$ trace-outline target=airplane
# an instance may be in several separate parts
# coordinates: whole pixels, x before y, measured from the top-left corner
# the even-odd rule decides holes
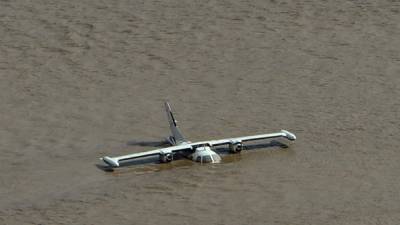
[[[217,163],[221,161],[221,157],[210,148],[215,146],[228,145],[230,153],[240,153],[243,149],[243,142],[282,137],[292,141],[296,140],[296,136],[292,133],[285,130],[275,133],[263,134],[248,136],[215,140],[192,142],[188,141],[182,134],[168,102],[165,102],[165,108],[171,133],[167,140],[171,147],[162,148],[149,151],[114,157],[105,156],[99,159],[111,167],[119,167],[121,162],[129,161],[140,158],[152,156],[159,156],[159,161],[162,163],[168,163],[174,160],[174,154],[180,153],[186,157],[196,162],[205,163]]]

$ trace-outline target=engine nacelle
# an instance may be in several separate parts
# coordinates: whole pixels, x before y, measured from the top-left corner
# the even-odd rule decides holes
[[[229,144],[229,149],[231,153],[238,153],[242,151],[243,150],[243,146],[242,142],[232,142],[230,143]]]
[[[160,162],[164,163],[168,163],[172,161],[173,159],[173,154],[171,153],[164,153],[160,154],[159,158]]]

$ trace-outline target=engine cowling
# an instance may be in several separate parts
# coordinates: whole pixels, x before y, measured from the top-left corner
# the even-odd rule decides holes
[[[165,154],[160,154],[159,161],[160,159],[160,162],[164,163],[168,163],[172,161],[173,159],[173,154],[171,153],[163,153]]]
[[[229,145],[229,149],[231,153],[238,153],[242,151],[243,150],[243,146],[242,142],[231,142]]]

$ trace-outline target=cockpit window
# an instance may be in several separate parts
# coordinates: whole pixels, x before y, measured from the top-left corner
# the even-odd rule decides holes
[[[210,155],[204,155],[206,156],[202,156],[202,161],[203,163],[207,163],[212,162],[212,159]]]

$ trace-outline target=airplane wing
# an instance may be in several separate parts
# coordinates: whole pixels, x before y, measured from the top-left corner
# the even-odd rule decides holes
[[[119,167],[119,163],[125,161],[143,157],[154,156],[158,155],[172,153],[187,150],[191,150],[194,148],[189,144],[186,144],[182,145],[163,148],[149,151],[120,156],[116,157],[112,157],[106,156],[102,158],[99,159],[105,162],[105,163],[113,167]]]
[[[255,135],[251,136],[247,136],[232,138],[223,139],[217,140],[213,140],[205,142],[199,143],[200,144],[208,144],[211,146],[215,146],[224,145],[236,142],[244,142],[258,140],[265,139],[282,137],[287,138],[287,139],[292,141],[296,140],[296,136],[292,133],[288,131],[284,130],[281,130],[281,132],[266,134]],[[194,145],[195,143],[191,144]]]
[[[274,133],[240,137],[215,140],[205,141],[192,143],[188,143],[176,146],[164,148],[143,152],[126,155],[121,156],[113,157],[106,156],[100,159],[110,166],[115,167],[119,167],[119,163],[125,161],[143,157],[153,156],[167,154],[182,151],[189,150],[193,150],[200,146],[207,145],[211,146],[215,146],[224,145],[232,143],[252,141],[257,140],[282,137],[292,141],[296,140],[296,136],[292,133],[285,130],[281,130],[281,132]]]

